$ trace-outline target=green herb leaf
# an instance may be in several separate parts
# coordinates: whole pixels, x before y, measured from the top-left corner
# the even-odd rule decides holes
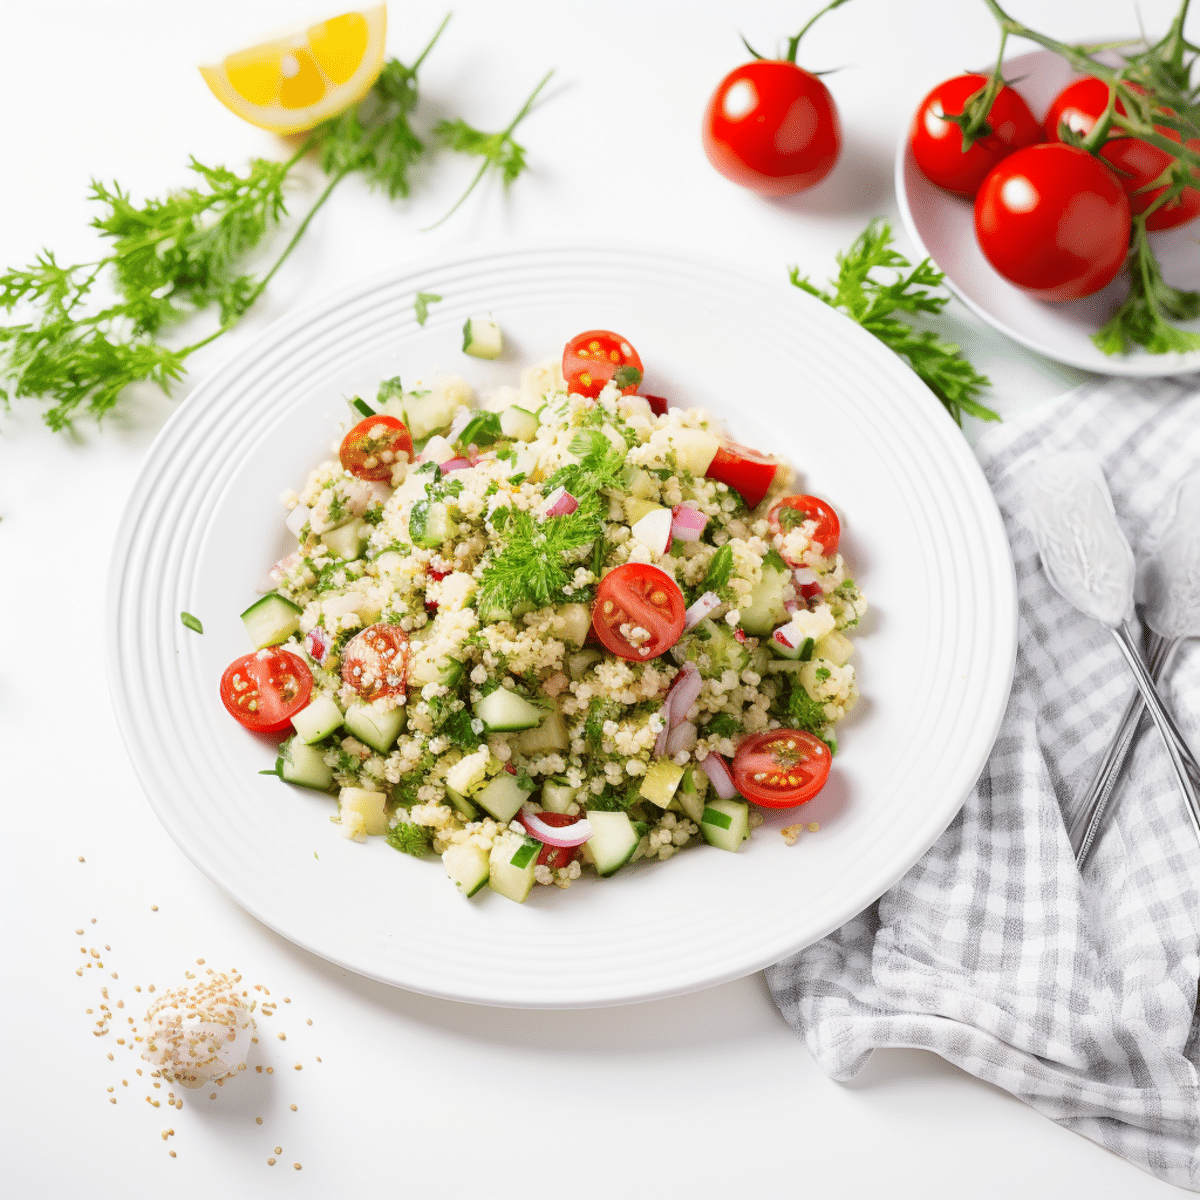
[[[950,297],[932,294],[944,278],[927,257],[915,267],[892,247],[893,237],[889,222],[877,219],[872,221],[847,252],[837,254],[838,273],[831,290],[818,288],[794,266],[789,272],[792,284],[852,318],[908,362],[961,427],[963,414],[990,421],[1000,420],[997,413],[983,405],[979,398],[991,381],[975,370],[956,344],[944,340],[931,330],[918,332],[893,313],[940,315]],[[872,273],[879,270],[895,272],[891,281],[879,280]]]
[[[696,593],[701,594],[708,591],[719,592],[727,586],[732,575],[734,565],[732,547],[728,543],[719,548],[709,563],[707,572]]]
[[[180,613],[181,623],[189,629],[199,634],[204,633],[202,622],[195,616],[185,611]]]
[[[473,444],[481,448],[490,446],[503,438],[499,413],[481,410],[473,414],[456,438],[454,444],[463,447]]]
[[[432,842],[431,832],[424,826],[402,822],[389,830],[385,837],[386,842],[395,849],[404,853],[420,857],[430,853]]]
[[[370,418],[376,416],[376,411],[358,397],[352,398],[351,405],[365,418]]]
[[[414,308],[418,325],[424,326],[428,316],[429,304],[441,302],[443,298],[435,293],[418,292],[415,299]]]
[[[377,391],[376,402],[380,407],[389,400],[395,398],[400,398],[404,393],[401,377],[398,375],[381,381]]]

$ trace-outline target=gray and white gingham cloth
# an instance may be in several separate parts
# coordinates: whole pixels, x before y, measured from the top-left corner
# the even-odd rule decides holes
[[[872,907],[825,939],[767,970],[768,983],[784,1016],[828,1075],[845,1081],[861,1070],[876,1047],[929,1049],[1171,1183],[1200,1192],[1200,1026],[1196,1005],[1200,966],[1200,849],[1158,737],[1145,735],[1126,769],[1114,817],[1081,876],[1075,867],[1064,824],[1111,737],[1134,685],[1112,637],[1054,593],[1041,568],[1032,536],[1022,522],[1013,468],[1038,452],[1090,450],[1101,460],[1122,525],[1136,551],[1180,478],[1200,462],[1200,386],[1195,382],[1108,382],[1083,388],[986,434],[978,453],[1010,534],[1019,594],[1019,646],[1012,694],[994,750],[957,819],[926,855]],[[1187,642],[1163,688],[1182,727],[1200,750],[1200,645]]]

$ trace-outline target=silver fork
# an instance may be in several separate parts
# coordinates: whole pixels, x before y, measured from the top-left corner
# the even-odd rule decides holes
[[[1138,737],[1149,725],[1144,698],[1136,691],[1128,703],[1113,741],[1102,758],[1073,818],[1068,831],[1070,842],[1080,869],[1084,867],[1108,813],[1108,807],[1125,761]],[[1156,682],[1167,672],[1183,638],[1165,638],[1150,629],[1145,642],[1147,664],[1151,678]],[[1200,774],[1193,759],[1189,755],[1183,757],[1183,764],[1194,784],[1200,788]]]

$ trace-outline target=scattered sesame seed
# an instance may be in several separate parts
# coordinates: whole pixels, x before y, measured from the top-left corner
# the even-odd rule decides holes
[[[78,861],[82,863],[85,862],[85,858],[81,855],[82,856],[78,856]]]
[[[276,1154],[280,1154],[282,1152],[282,1148],[280,1146],[276,1146],[274,1150],[275,1155]]]
[[[316,1062],[320,1063],[323,1060],[318,1055],[316,1058]]]
[[[113,1054],[110,1051],[107,1056],[111,1062],[114,1058]],[[140,1070],[139,1073],[140,1075]]]
[[[156,912],[158,911],[158,906],[155,904],[151,904],[150,909],[151,911]]]
[[[75,930],[76,934],[82,936],[84,932],[84,928],[80,928]]]
[[[291,1003],[291,1001],[289,997],[284,997],[283,1000],[284,1003]]]
[[[274,1166],[277,1160],[273,1157],[269,1157],[267,1160],[268,1165]]]
[[[297,1111],[297,1105],[293,1103],[293,1104],[290,1105],[290,1110],[293,1111]]]
[[[107,951],[111,951],[111,947],[109,944],[105,944],[104,948],[106,952]]]
[[[280,1032],[277,1036],[279,1040],[286,1040],[286,1035],[284,1032]]]
[[[114,1104],[114,1106],[117,1102],[117,1101],[115,1097],[110,1097],[110,1103]]]
[[[198,958],[196,961],[197,965],[205,965],[205,958]]]
[[[302,1068],[302,1064],[301,1063],[297,1063],[294,1065],[294,1069],[298,1071],[303,1069]]]
[[[310,1018],[306,1020],[307,1025],[312,1026],[313,1022],[311,1018]]]
[[[106,1090],[110,1093],[111,1093],[115,1090],[113,1086],[109,1086]]]
[[[91,924],[95,924],[97,923],[97,919],[95,918],[91,918],[90,921]]]
[[[176,1153],[174,1150],[170,1150],[169,1153],[170,1157],[175,1158],[177,1157]]]
[[[297,1162],[293,1164],[295,1170],[302,1170],[301,1163]]]

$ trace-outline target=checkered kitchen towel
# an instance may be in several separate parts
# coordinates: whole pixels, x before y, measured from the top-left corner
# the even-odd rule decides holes
[[[1012,696],[993,753],[959,816],[936,844],[880,901],[833,934],[766,972],[776,1003],[823,1069],[838,1081],[854,1077],[878,1046],[929,1049],[1171,1183],[1200,1192],[1200,1023],[1196,1013],[1200,967],[1200,850],[1158,738],[1143,737],[1114,801],[1117,812],[1080,877],[1063,824],[1112,735],[1133,687],[1111,635],[1075,611],[1051,589],[1022,518],[1013,469],[1034,454],[1070,449],[1093,451],[1102,463],[1121,523],[1136,551],[1180,477],[1200,463],[1200,389],[1195,382],[1110,382],[1088,386],[989,432],[978,451],[1010,534],[1019,592],[1019,648]],[[1200,750],[1200,643],[1185,643],[1165,688],[1182,728]]]

